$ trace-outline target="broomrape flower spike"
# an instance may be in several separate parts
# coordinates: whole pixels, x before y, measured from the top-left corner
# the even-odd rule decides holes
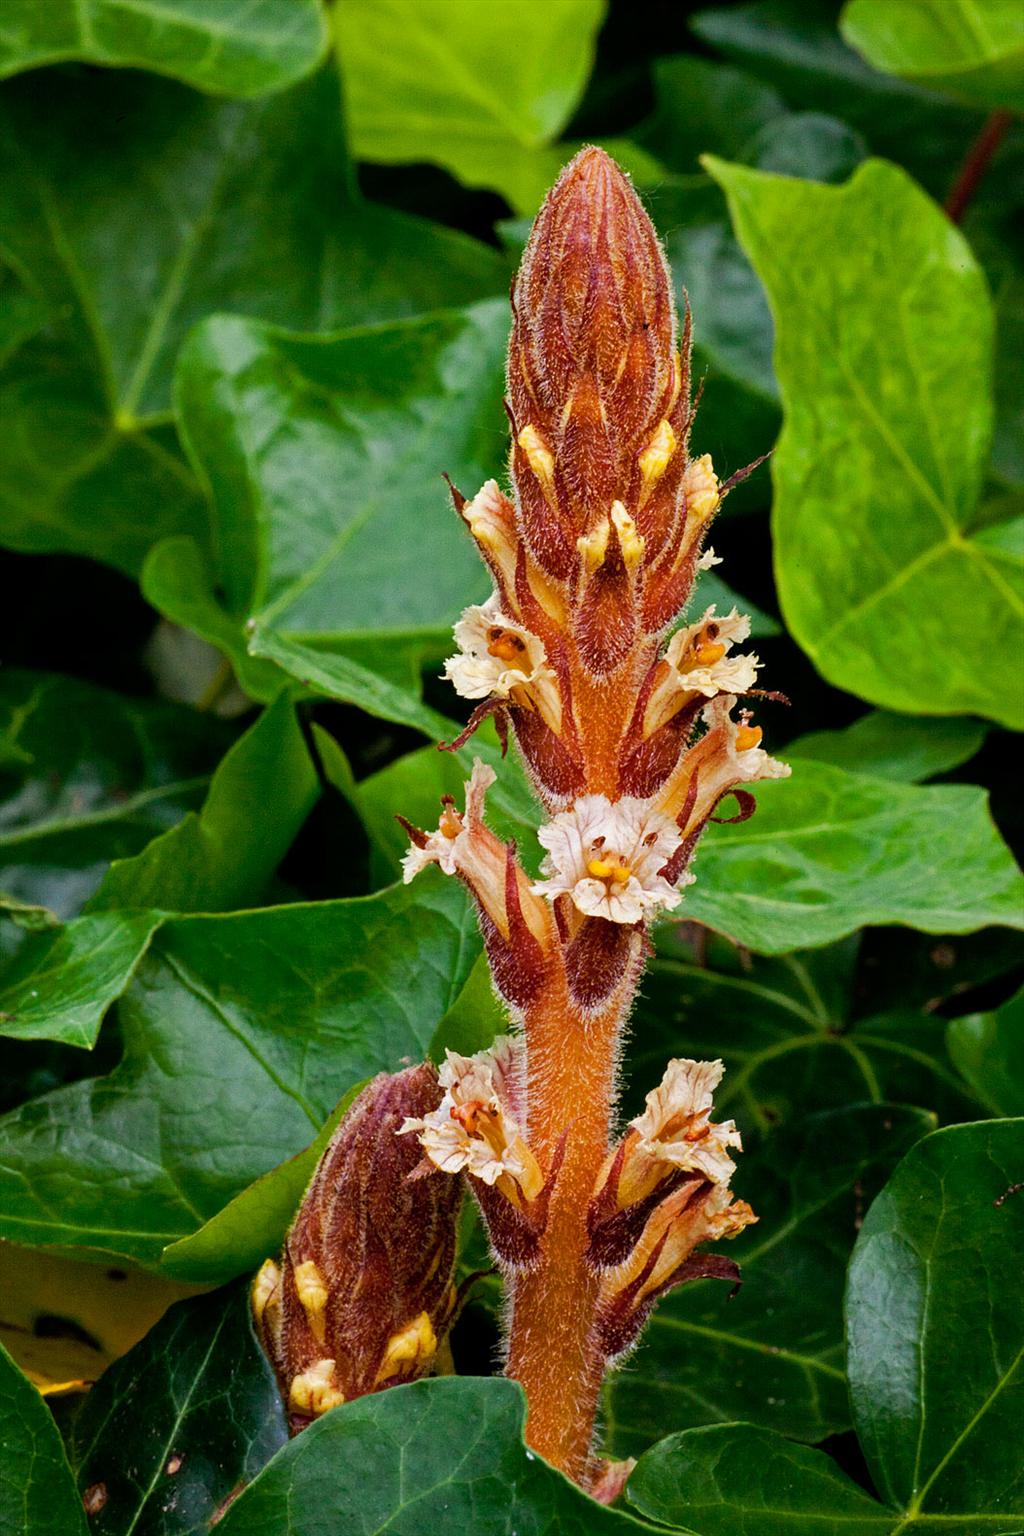
[[[768,755],[745,699],[755,693],[759,659],[741,648],[750,631],[746,617],[707,607],[678,626],[698,574],[718,562],[704,540],[724,496],[745,472],[721,483],[708,456],[691,456],[690,314],[677,318],[668,268],[651,223],[624,174],[603,151],[587,147],[567,166],[537,215],[513,289],[506,406],[511,425],[509,495],[491,480],[469,500],[451,486],[453,500],[492,577],[492,597],[463,613],[444,674],[475,707],[457,749],[486,716],[514,740],[545,813],[540,878],[532,880],[484,820],[484,795],[495,774],[475,763],[462,813],[447,799],[433,832],[409,827],[406,881],[431,863],[464,882],[475,900],[496,990],[505,1001],[514,1033],[473,1058],[450,1053],[440,1073],[435,1104],[405,1117],[399,1139],[419,1146],[414,1184],[467,1184],[480,1206],[509,1295],[506,1371],[526,1388],[529,1444],[599,1497],[614,1498],[630,1467],[601,1460],[593,1443],[596,1405],[607,1364],[629,1348],[664,1291],[695,1277],[738,1278],[736,1263],[704,1245],[737,1234],[756,1217],[730,1190],[741,1135],[732,1121],[714,1122],[712,1101],[722,1064],[673,1059],[642,1113],[616,1139],[613,1118],[622,1031],[642,972],[652,922],[680,907],[700,838],[711,819],[743,819],[755,808],[749,785],[790,771]],[[718,813],[729,795],[739,812]]]

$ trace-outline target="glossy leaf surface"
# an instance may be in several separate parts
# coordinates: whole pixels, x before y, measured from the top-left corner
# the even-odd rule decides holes
[[[776,368],[787,417],[773,463],[775,555],[781,605],[794,636],[829,680],[885,707],[930,713],[978,713],[1011,725],[1021,723],[1019,704],[991,664],[992,649],[1011,651],[1023,611],[1019,563],[998,526],[976,530],[975,515],[991,432],[991,308],[982,276],[962,238],[901,170],[870,161],[841,189],[797,182],[715,162],[710,169],[726,190],[737,231],[766,288],[776,321]],[[948,368],[947,340],[951,326],[957,331],[957,367]],[[839,247],[848,253],[841,270],[825,254]],[[813,540],[815,561],[802,557]],[[955,418],[956,435],[942,428]]]

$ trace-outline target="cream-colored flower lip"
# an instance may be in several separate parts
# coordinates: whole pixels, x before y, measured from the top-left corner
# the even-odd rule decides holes
[[[714,1092],[724,1073],[723,1062],[674,1058],[668,1063],[661,1083],[646,1096],[646,1110],[629,1123],[641,1138],[636,1146],[637,1152],[682,1170],[697,1172],[717,1184],[727,1184],[736,1168],[727,1148],[743,1149],[740,1134],[732,1120],[715,1124],[710,1120]]]
[[[449,803],[443,811],[438,828],[430,834],[423,846],[412,844],[402,859],[403,883],[408,884],[428,865],[437,864],[445,874],[454,875],[462,865],[471,864],[471,845],[472,827],[481,820],[485,793],[496,780],[496,774],[491,767],[476,758],[466,789],[466,816],[462,818]]]
[[[515,1071],[515,1041],[501,1036],[489,1050],[467,1057],[449,1050],[438,1075],[444,1095],[437,1109],[420,1118],[407,1118],[397,1134],[416,1133],[427,1158],[441,1171],[451,1174],[464,1172],[507,1193],[516,1203],[535,1198],[543,1185],[543,1176],[508,1105]]]
[[[675,823],[652,808],[650,801],[629,797],[613,802],[603,795],[587,795],[578,800],[572,809],[559,814],[538,830],[538,839],[547,851],[540,870],[544,878],[531,887],[532,892],[552,898],[566,893],[584,915],[602,917],[617,923],[634,924],[661,910],[673,910],[682,899],[680,891],[659,873],[679,847],[682,837]]]

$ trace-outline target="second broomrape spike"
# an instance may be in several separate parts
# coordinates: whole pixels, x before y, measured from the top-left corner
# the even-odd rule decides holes
[[[424,1115],[436,1107],[441,1094],[434,1068],[425,1064],[375,1078],[353,1102],[322,1157],[287,1238],[280,1264],[268,1259],[257,1276],[251,1298],[257,1327],[278,1377],[293,1433],[337,1403],[427,1374],[456,1308],[452,1282],[460,1188],[457,1180],[408,1177],[421,1159],[418,1145],[395,1134],[407,1116]]]

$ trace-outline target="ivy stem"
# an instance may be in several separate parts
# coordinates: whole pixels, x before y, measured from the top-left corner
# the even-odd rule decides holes
[[[592,1336],[599,1275],[587,1264],[587,1209],[607,1151],[615,1095],[618,1041],[624,1009],[620,996],[605,1014],[584,1018],[572,1004],[563,976],[557,976],[528,1012],[524,1021],[528,1053],[529,1137],[543,1167],[548,1168],[565,1143],[537,1265],[514,1276],[507,1373],[523,1385],[528,1401],[527,1444],[578,1482],[585,1479],[605,1361]]]
[[[946,214],[955,225],[960,223],[1012,122],[1013,114],[1007,110],[996,110],[989,115],[964,160],[944,205]]]

